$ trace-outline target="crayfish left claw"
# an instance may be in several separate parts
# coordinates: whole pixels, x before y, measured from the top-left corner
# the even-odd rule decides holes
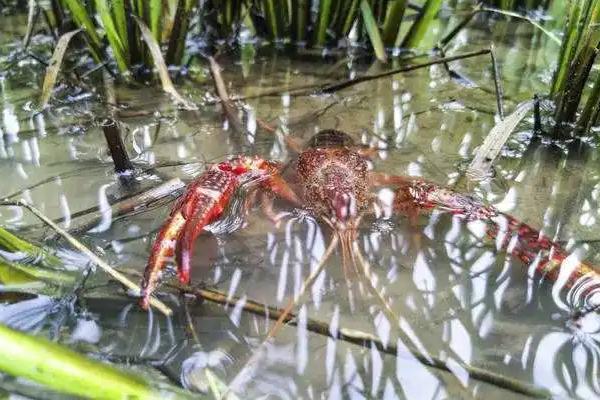
[[[190,280],[190,269],[194,242],[205,226],[214,222],[219,218],[229,202],[233,194],[240,184],[240,177],[249,172],[258,172],[257,177],[271,174],[275,172],[275,166],[271,163],[257,157],[238,156],[228,161],[214,165],[189,185],[181,200],[177,202],[168,219],[161,229],[154,243],[144,274],[142,285],[140,304],[144,310],[148,308],[149,298],[159,282],[161,272],[169,261],[176,255],[180,283],[187,284]]]

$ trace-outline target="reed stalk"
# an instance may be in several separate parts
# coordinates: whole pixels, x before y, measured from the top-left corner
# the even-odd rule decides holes
[[[299,42],[305,42],[307,38],[307,32],[310,21],[310,16],[311,0],[291,0],[291,36],[294,41]]]
[[[413,48],[418,46],[427,33],[431,23],[436,16],[440,9],[442,4],[442,0],[427,0],[417,19],[410,28],[402,43],[401,47],[408,48]]]
[[[187,34],[192,10],[195,4],[195,0],[179,0],[176,11],[172,29],[165,60],[168,65],[178,65],[182,59],[185,46],[185,42]]]
[[[389,47],[394,45],[400,29],[402,20],[404,16],[407,4],[407,0],[393,0],[388,2],[382,29],[382,39],[384,44]]]
[[[598,101],[598,86],[595,82],[579,120],[578,115],[579,108],[585,96],[585,92],[589,82],[592,69],[598,55],[600,44],[600,0],[587,1],[577,0],[570,4],[569,19],[565,26],[565,38],[561,48],[557,71],[554,76],[551,93],[556,103],[555,118],[555,128],[553,133],[554,139],[563,139],[571,137],[572,131],[571,126],[575,125],[577,134],[587,134],[595,122],[593,117]]]
[[[315,30],[314,44],[318,46],[323,46],[326,44],[327,32],[330,20],[332,0],[319,0],[319,10],[317,20],[317,24]]]
[[[120,72],[123,74],[127,73],[129,68],[126,56],[126,50],[118,32],[116,23],[113,19],[113,15],[107,0],[95,0],[96,9],[99,15],[108,41],[111,47],[116,62]]]
[[[385,62],[387,58],[383,42],[380,35],[378,26],[373,14],[370,6],[367,0],[361,0],[360,7],[361,13],[363,18],[364,24],[366,30],[374,50],[376,56],[380,61]]]

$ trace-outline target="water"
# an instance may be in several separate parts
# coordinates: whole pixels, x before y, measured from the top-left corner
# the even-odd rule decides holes
[[[330,231],[304,211],[276,202],[276,210],[286,215],[276,227],[256,207],[246,216],[242,227],[231,234],[202,235],[196,244],[192,279],[238,300],[227,306],[193,300],[163,286],[160,295],[175,312],[171,319],[143,310],[100,270],[94,270],[75,303],[69,286],[35,295],[2,294],[1,321],[57,340],[98,358],[120,362],[154,380],[179,383],[190,389],[210,393],[206,370],[227,385],[243,370],[231,389],[241,398],[519,398],[517,393],[470,376],[466,364],[549,390],[557,398],[591,398],[600,396],[598,376],[600,319],[596,313],[574,321],[572,315],[584,303],[582,298],[547,281],[481,235],[481,226],[439,211],[422,215],[414,228],[404,217],[388,213],[362,220],[358,243],[383,296],[396,317],[390,315],[358,271],[344,271],[339,251],[328,260],[325,271],[297,304],[296,326],[284,326],[270,343],[261,344],[275,321],[242,310],[250,300],[283,309],[320,260],[331,239]],[[276,137],[257,128],[257,119],[284,126],[292,135],[306,140],[319,129],[334,128],[350,133],[356,140],[380,149],[372,161],[376,170],[425,178],[469,192],[541,230],[579,258],[598,264],[598,161],[590,145],[558,146],[531,136],[531,119],[522,124],[495,164],[495,176],[488,181],[467,183],[460,178],[474,151],[494,124],[495,102],[489,57],[479,57],[450,64],[465,79],[452,79],[441,65],[358,85],[331,95],[294,97],[285,94],[248,100],[244,117],[250,135],[240,138],[226,126],[218,107],[208,103],[195,112],[178,111],[158,89],[116,88],[126,147],[141,172],[135,185],[123,186],[116,176],[96,119],[109,113],[95,95],[68,99],[64,90],[50,110],[40,114],[31,111],[42,69],[28,58],[1,75],[0,197],[24,198],[71,231],[89,230],[77,236],[114,266],[134,276],[143,270],[155,232],[160,226],[179,191],[155,205],[115,217],[108,205],[174,177],[189,181],[204,169],[205,163],[247,150],[271,159],[288,160],[289,152]],[[494,39],[503,74],[507,110],[546,88],[550,69],[546,59],[558,47],[524,22],[495,22],[490,33],[479,25],[463,32],[447,52],[451,54],[480,49]],[[378,69],[363,59],[314,61],[261,49],[255,53],[221,57],[225,78],[235,93],[249,96],[271,88],[335,81]],[[0,223],[32,239],[56,238],[34,216],[14,206],[0,208]],[[311,320],[321,321],[331,331],[372,334],[383,347],[370,340],[363,346],[317,334],[309,329]],[[72,269],[84,272],[89,266],[86,259],[60,240],[51,240]],[[182,92],[198,101],[213,90],[210,81],[184,83]],[[408,350],[443,361],[446,371],[426,366]],[[3,387],[19,393],[32,393],[25,383],[3,377]],[[14,36],[6,35],[2,41],[12,43]],[[51,396],[33,389],[36,397]],[[385,188],[374,191],[385,197]]]

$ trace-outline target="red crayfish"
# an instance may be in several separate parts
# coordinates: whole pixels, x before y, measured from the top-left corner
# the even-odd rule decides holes
[[[393,210],[414,219],[421,212],[437,208],[459,215],[470,221],[481,220],[487,223],[487,234],[494,239],[499,237],[501,224],[497,219],[503,219],[506,230],[498,247],[504,249],[528,265],[536,261],[536,270],[552,280],[558,279],[560,266],[568,255],[560,246],[528,225],[474,198],[421,179],[391,175],[370,170],[368,160],[369,150],[355,143],[349,135],[337,130],[324,130],[315,135],[303,146],[289,138],[289,144],[298,154],[288,169],[293,177],[283,179],[284,165],[253,156],[236,156],[212,166],[189,185],[186,192],[175,205],[155,240],[142,281],[142,307],[147,308],[149,297],[157,286],[161,272],[174,255],[178,269],[179,280],[185,284],[189,283],[193,244],[203,228],[219,219],[242,182],[256,179],[258,188],[264,195],[265,212],[269,213],[269,202],[276,196],[308,210],[333,229],[342,243],[343,257],[347,255],[356,236],[357,226],[362,216],[375,208],[378,199],[370,189],[380,186],[387,186],[394,190]],[[600,277],[594,268],[579,261],[565,281],[565,287],[570,287],[581,277],[590,276],[594,285],[588,285],[587,293],[600,293]],[[540,258],[541,251],[549,255]]]

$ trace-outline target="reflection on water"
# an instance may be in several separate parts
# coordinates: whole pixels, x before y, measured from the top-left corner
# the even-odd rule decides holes
[[[314,271],[331,240],[331,232],[304,210],[276,202],[279,223],[273,225],[258,209],[210,229],[214,234],[201,235],[196,246],[192,280],[223,293],[229,305],[196,300],[163,286],[164,298],[176,312],[171,319],[139,309],[133,300],[98,270],[76,288],[63,288],[59,294],[71,300],[64,303],[46,295],[2,296],[0,322],[80,346],[98,358],[151,368],[144,372],[200,392],[220,391],[232,382],[230,398],[432,398],[516,398],[514,388],[502,388],[472,373],[471,366],[550,390],[556,396],[586,398],[599,397],[600,316],[596,313],[575,314],[598,300],[598,288],[585,279],[566,287],[569,268],[578,260],[597,261],[599,180],[597,159],[587,145],[558,146],[533,138],[527,122],[511,140],[496,165],[493,180],[466,184],[460,177],[465,165],[494,123],[495,98],[490,88],[488,60],[470,59],[451,66],[479,87],[450,77],[442,65],[365,83],[328,96],[273,96],[252,98],[241,114],[250,136],[237,139],[224,123],[218,107],[210,104],[193,113],[171,109],[169,99],[152,90],[118,89],[118,99],[129,107],[121,110],[127,149],[141,172],[134,188],[122,187],[115,175],[99,128],[90,121],[106,112],[98,101],[78,99],[75,106],[58,106],[44,113],[31,113],[29,101],[37,89],[19,87],[25,72],[4,72],[0,79],[2,118],[0,137],[0,196],[30,201],[65,228],[80,233],[81,239],[128,273],[143,269],[154,233],[166,216],[169,200],[119,216],[111,205],[177,175],[187,181],[203,170],[206,163],[247,148],[268,158],[284,160],[290,155],[280,135],[308,138],[320,129],[333,128],[349,132],[356,140],[379,149],[372,161],[375,170],[422,177],[472,193],[533,226],[570,253],[555,284],[540,274],[534,262],[526,264],[498,245],[503,237],[490,238],[482,221],[469,222],[438,210],[420,217],[416,226],[392,212],[389,188],[377,189],[378,214],[362,221],[357,245],[371,269],[368,281],[359,270],[345,270],[337,251],[306,294],[299,293],[305,279]],[[249,96],[272,87],[324,82],[365,72],[369,66],[355,60],[318,71],[312,63],[281,57],[258,57],[242,66],[225,62],[225,77],[238,93]],[[0,208],[0,223],[38,239],[55,237],[26,212],[14,207]],[[290,299],[299,299],[293,320],[272,340],[262,343],[275,322],[269,312],[247,312],[253,301],[283,309]],[[524,99],[543,86],[535,72],[529,81],[506,72],[507,99]],[[500,46],[499,54],[506,64],[524,62],[512,50],[526,46],[519,41],[514,48]],[[454,52],[474,50],[481,34],[473,30],[471,41],[458,40]],[[62,250],[70,266],[85,270],[87,260]],[[282,126],[276,136],[259,129],[259,120]],[[198,98],[212,87],[185,86],[187,92]],[[61,249],[69,246],[55,239],[48,243]],[[517,101],[507,100],[507,109]]]

